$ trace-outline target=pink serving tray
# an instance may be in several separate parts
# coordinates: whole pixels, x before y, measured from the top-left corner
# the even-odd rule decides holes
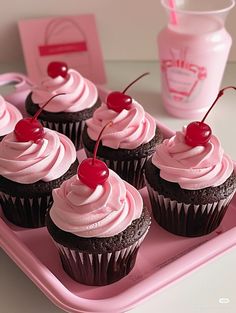
[[[0,245],[11,258],[54,304],[68,312],[104,313],[108,312],[118,313],[128,311],[154,294],[210,261],[236,246],[236,196],[235,196],[222,223],[218,229],[209,235],[197,238],[186,238],[173,235],[164,230],[153,221],[149,232],[140,249],[135,266],[129,275],[112,285],[101,287],[85,286],[74,281],[63,271],[57,251],[45,227],[37,229],[26,229],[14,226],[5,219],[0,210]],[[173,133],[159,122],[158,124],[167,138]],[[149,203],[146,188],[141,191],[145,202],[149,208]],[[79,158],[83,158],[83,152],[79,152]]]

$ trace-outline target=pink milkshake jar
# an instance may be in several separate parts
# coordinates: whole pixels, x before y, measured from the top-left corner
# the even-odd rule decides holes
[[[226,30],[224,25],[228,13],[235,5],[235,0],[216,0],[212,1],[200,0],[160,0],[168,15],[168,25],[158,34],[158,44],[161,78],[161,92],[163,104],[168,113],[176,117],[187,119],[202,117],[216,98],[219,90],[232,42],[231,36]]]

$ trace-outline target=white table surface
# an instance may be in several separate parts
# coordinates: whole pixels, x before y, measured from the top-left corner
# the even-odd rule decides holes
[[[236,249],[232,249],[226,253],[162,290],[129,312],[136,313],[150,312],[161,313],[231,313],[236,312],[236,295],[235,291],[236,281]],[[144,72],[148,71],[152,74],[144,78],[129,90],[129,94],[142,103],[146,110],[167,126],[174,130],[179,129],[190,121],[177,119],[168,115],[162,107],[159,93],[160,89],[159,68],[157,62],[116,62],[106,62],[106,68],[108,79],[108,85],[110,89],[121,90],[134,79]],[[60,313],[65,312],[53,305],[42,293],[25,275],[4,252],[0,248],[0,313]],[[206,121],[211,127],[214,133],[220,137],[224,148],[236,161],[236,145],[235,140],[236,130],[235,126],[236,108],[236,92],[233,90],[228,90],[212,111]],[[227,65],[222,85],[223,86],[236,84],[236,63],[231,63]],[[23,66],[11,64],[13,65],[1,65],[0,72],[11,71],[24,71]]]

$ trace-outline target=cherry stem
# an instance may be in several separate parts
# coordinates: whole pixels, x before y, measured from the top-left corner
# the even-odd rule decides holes
[[[50,101],[56,97],[61,95],[65,95],[67,93],[61,93],[57,94],[53,96],[49,99],[48,99],[44,105],[36,112],[32,119],[32,120],[36,120],[45,107]]]
[[[112,121],[109,121],[102,129],[99,135],[94,148],[93,156],[93,160],[92,164],[94,165],[96,157],[99,144],[103,133],[106,128],[110,127],[113,123]]]
[[[201,123],[204,123],[205,120],[211,110],[220,97],[223,95],[225,90],[232,88],[236,90],[236,87],[232,86],[228,86],[220,90],[215,100],[205,115],[202,120]]]
[[[143,74],[130,83],[122,92],[124,95],[126,91],[135,83],[143,77],[150,74],[151,73],[147,72]]]

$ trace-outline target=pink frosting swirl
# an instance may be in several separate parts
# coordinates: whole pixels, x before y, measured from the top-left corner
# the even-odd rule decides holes
[[[118,175],[109,169],[109,178],[103,185],[99,185],[94,189],[92,189],[81,182],[77,175],[62,183],[60,188],[53,190],[53,196],[54,202],[50,212],[50,216],[54,223],[61,229],[81,237],[108,237],[116,235],[126,229],[133,221],[141,216],[143,205],[143,201],[141,196],[137,190],[129,184],[121,179]]]
[[[133,101],[129,110],[123,109],[120,113],[108,108],[106,104],[103,103],[94,113],[92,118],[87,120],[86,123],[88,127],[87,131],[90,138],[95,141],[97,140],[98,136],[102,129],[109,121],[113,122],[112,126],[108,127],[104,132],[102,138],[102,145],[115,149],[121,148],[126,149],[134,149],[143,144],[147,143],[154,137],[156,129],[156,123],[153,117],[144,111],[143,107],[135,101]]]
[[[21,118],[22,120],[22,116],[19,110],[14,106],[8,102],[7,103],[1,95],[0,98],[0,136],[3,136],[13,131],[16,124]]]
[[[10,180],[25,184],[30,184],[42,180],[46,182],[56,179],[63,175],[76,160],[76,151],[74,146],[70,139],[63,135],[54,131],[44,128],[45,131],[44,138],[36,143],[32,141],[24,142],[18,142],[13,132],[4,137],[0,144],[0,175],[1,175]]]
[[[66,93],[51,100],[45,108],[46,111],[51,112],[76,112],[92,107],[96,103],[98,96],[98,92],[96,86],[90,81],[86,79],[80,74],[76,71],[72,69],[69,69],[66,78],[59,76],[55,78],[48,77],[44,79],[41,83],[33,88],[32,93],[32,101],[37,104],[41,107],[44,104],[53,96],[59,93]]]
[[[178,183],[183,189],[194,190],[202,189],[208,187],[215,187],[220,185],[225,182],[228,177],[232,174],[234,167],[233,162],[229,156],[225,154],[218,139],[212,134],[210,141],[204,146],[200,146],[191,147],[185,143],[185,127],[182,132],[176,132],[176,135],[168,139],[164,140],[162,144],[158,146],[152,158],[152,163],[160,169],[160,176],[167,181]]]

